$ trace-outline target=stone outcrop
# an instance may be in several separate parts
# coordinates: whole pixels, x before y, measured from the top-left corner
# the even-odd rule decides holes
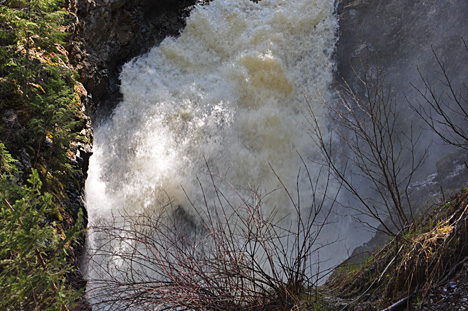
[[[376,1],[372,0],[341,0],[338,9],[340,28],[336,54],[337,68],[335,79],[337,86],[344,81],[363,94],[363,87],[355,73],[362,74],[361,61],[371,69],[368,73],[375,78],[375,67],[379,67],[383,74],[386,87],[392,87],[391,95],[398,107],[400,123],[408,126],[412,124],[418,131],[423,130],[420,140],[420,152],[427,148],[427,159],[419,174],[415,175],[412,192],[413,200],[419,204],[428,206],[430,197],[443,199],[466,182],[467,167],[463,165],[466,154],[442,143],[435,134],[427,130],[427,126],[416,118],[409,103],[417,104],[421,99],[419,91],[425,91],[421,76],[427,79],[438,93],[445,88],[438,80],[442,78],[440,68],[437,63],[436,55],[444,66],[455,88],[466,92],[466,68],[468,68],[468,53],[463,38],[467,43],[468,25],[468,1],[411,0],[401,0]],[[354,261],[360,262],[387,239],[387,236],[379,235],[354,251]]]
[[[73,30],[77,37],[78,44],[74,44],[70,48],[74,63],[89,94],[91,113],[94,117],[99,118],[96,111],[104,116],[111,111],[120,98],[118,77],[122,66],[134,57],[142,54],[168,36],[176,36],[184,25],[184,20],[197,0],[69,0],[68,6],[70,11],[74,13],[78,22],[77,27]]]
[[[453,57],[461,56],[453,48],[457,45],[468,29],[468,3],[461,1],[450,1],[443,3],[436,0],[417,0],[409,2],[405,0],[391,0],[377,3],[371,0],[341,0],[338,9],[340,21],[340,35],[338,47],[338,55],[342,58],[354,59],[361,48],[367,47],[378,54],[383,65],[397,61],[399,63],[412,61],[415,57],[419,58],[418,64],[427,61],[424,56],[430,56],[432,47],[437,51]],[[342,65],[348,65],[344,61]]]
[[[340,26],[339,37],[336,56],[338,65],[337,76],[338,82],[343,79],[356,85],[354,69],[360,70],[360,57],[366,58],[369,54],[369,64],[374,67],[377,63],[384,72],[387,83],[392,86],[396,94],[408,93],[413,90],[410,82],[418,86],[420,79],[418,69],[425,75],[432,75],[437,74],[436,65],[433,51],[437,54],[447,67],[454,81],[466,76],[466,69],[468,62],[462,38],[468,34],[468,2],[461,1],[415,0],[414,1],[400,0],[377,1],[371,0],[341,0],[338,7]]]

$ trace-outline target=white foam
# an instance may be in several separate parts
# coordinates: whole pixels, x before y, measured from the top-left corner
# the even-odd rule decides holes
[[[125,65],[121,75],[123,100],[118,106],[107,123],[95,129],[94,155],[91,159],[86,189],[86,203],[91,223],[124,210],[129,213],[155,209],[171,200],[175,205],[187,206],[186,192],[194,204],[203,204],[203,195],[211,203],[216,200],[210,184],[206,163],[241,192],[248,187],[260,188],[261,193],[269,193],[281,186],[275,172],[290,190],[295,189],[299,171],[303,164],[299,154],[305,159],[314,153],[314,145],[305,128],[306,102],[303,95],[310,90],[328,96],[333,70],[332,55],[336,41],[337,19],[333,12],[333,1],[315,0],[288,1],[280,0],[263,0],[257,3],[246,0],[216,0],[209,5],[196,7],[187,21],[187,25],[179,38],[168,38],[148,53]],[[276,209],[281,217],[290,213],[291,203],[285,192],[277,191],[267,197],[265,206],[271,210]],[[304,191],[301,200],[304,206],[310,205],[312,200],[310,191]],[[227,184],[220,182],[219,186],[230,199],[234,197]],[[305,170],[298,177],[307,189]],[[97,248],[96,242],[91,235],[88,242],[91,248]],[[199,189],[198,178],[204,186],[204,193]],[[336,233],[329,240],[337,239]]]
[[[123,99],[107,124],[95,130],[95,150],[86,187],[86,200],[91,219],[119,209],[139,209],[157,204],[169,196],[179,204],[184,204],[185,198],[182,187],[194,198],[198,196],[197,176],[203,178],[206,169],[205,158],[213,170],[219,169],[227,180],[240,190],[250,184],[269,192],[280,185],[272,173],[270,164],[288,187],[294,185],[301,162],[297,152],[306,157],[314,151],[303,125],[305,108],[303,93],[310,89],[326,94],[332,78],[331,55],[335,45],[337,24],[331,1],[294,1],[264,0],[257,4],[247,0],[217,0],[207,6],[195,8],[187,22],[187,26],[179,38],[168,38],[159,47],[125,65],[121,75]],[[284,195],[273,198],[279,206]]]

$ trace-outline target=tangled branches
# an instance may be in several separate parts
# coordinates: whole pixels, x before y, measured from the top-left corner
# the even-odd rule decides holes
[[[400,124],[400,115],[395,101],[391,95],[391,89],[385,87],[383,73],[377,68],[375,74],[371,74],[366,62],[361,61],[361,76],[356,71],[356,76],[364,90],[363,95],[346,83],[337,90],[338,100],[336,104],[325,103],[330,112],[327,116],[331,124],[331,134],[325,134],[313,107],[309,104],[309,126],[312,138],[321,152],[325,165],[329,167],[334,177],[338,179],[357,201],[356,206],[350,208],[358,212],[359,220],[374,229],[395,237],[401,230],[412,225],[414,218],[409,192],[414,174],[423,163],[427,150],[418,155],[417,146],[421,135],[415,135],[411,125],[408,130]],[[377,222],[377,227],[372,222]],[[370,219],[370,222],[363,219]]]
[[[191,203],[191,209],[170,204],[158,208],[157,212],[153,211],[137,215],[120,215],[107,222],[91,227],[95,248],[90,250],[88,266],[89,285],[88,296],[95,307],[115,310],[285,310],[301,304],[302,297],[312,295],[311,291],[324,274],[317,266],[319,262],[315,255],[317,250],[330,244],[319,242],[322,229],[326,226],[336,197],[328,198],[329,173],[320,172],[314,184],[309,174],[312,203],[306,207],[301,204],[299,187],[295,195],[284,187],[280,189],[290,200],[292,221],[277,219],[275,210],[269,209],[262,203],[265,198],[258,189],[250,189],[250,195],[246,197],[233,189],[240,203],[236,204],[218,188],[212,173],[212,186],[216,194],[216,205],[211,205],[206,197],[204,207]],[[323,177],[323,191],[319,194],[316,184]]]

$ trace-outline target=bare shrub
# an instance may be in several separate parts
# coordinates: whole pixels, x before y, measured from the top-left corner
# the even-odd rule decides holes
[[[414,215],[409,195],[412,178],[425,159],[426,152],[418,154],[417,147],[420,136],[414,134],[412,126],[402,124],[403,117],[399,113],[397,104],[391,94],[391,88],[385,86],[383,75],[379,68],[369,68],[362,56],[360,73],[354,71],[364,92],[359,92],[345,82],[337,90],[338,99],[336,103],[323,102],[330,112],[327,116],[329,130],[326,134],[318,119],[322,117],[315,114],[313,106],[309,103],[309,125],[311,137],[319,148],[322,158],[333,174],[358,202],[349,207],[358,212],[358,219],[374,229],[395,237],[402,229],[412,226]],[[376,220],[378,226],[372,225]]]
[[[467,150],[468,150],[468,133],[466,129],[468,122],[468,87],[464,82],[461,88],[455,87],[453,79],[450,76],[446,66],[434,50],[432,50],[434,56],[440,73],[438,83],[433,83],[418,69],[419,74],[423,83],[422,89],[414,86],[422,98],[415,104],[410,104],[413,109],[432,131],[438,135],[445,143]],[[465,41],[463,41],[464,47],[468,55],[468,47]],[[436,86],[441,86],[441,90],[437,89]]]
[[[264,197],[258,189],[250,188],[248,197],[231,188],[241,204],[234,204],[234,199],[223,193],[217,185],[221,177],[211,172],[211,185],[216,194],[214,205],[205,195],[204,207],[193,203],[188,207],[168,205],[140,215],[120,215],[109,222],[93,225],[90,230],[93,237],[100,240],[98,248],[91,249],[88,264],[89,285],[88,296],[95,308],[109,310],[288,310],[299,305],[301,298],[310,294],[324,274],[317,266],[318,260],[314,255],[321,248],[332,242],[323,244],[318,241],[322,231],[328,222],[337,194],[329,195],[329,171],[320,171],[313,181],[306,167],[312,201],[309,206],[303,206],[299,181],[293,194],[285,186],[275,191],[282,191],[290,198],[293,222],[277,218],[275,211],[263,205]],[[199,188],[205,193],[206,185]],[[317,189],[320,180],[321,190]]]

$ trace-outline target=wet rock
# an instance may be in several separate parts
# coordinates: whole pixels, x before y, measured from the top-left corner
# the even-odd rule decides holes
[[[462,80],[466,79],[466,68],[468,64],[467,52],[461,37],[468,32],[468,1],[458,1],[418,0],[413,1],[399,0],[378,1],[368,0],[341,0],[338,7],[340,22],[339,39],[336,52],[337,66],[336,82],[341,83],[344,79],[354,88],[363,92],[363,87],[356,75],[362,74],[361,61],[371,68],[378,66],[383,71],[385,86],[392,89],[391,95],[398,104],[401,122],[407,124],[413,123],[415,128],[426,128],[423,123],[414,122],[414,115],[408,102],[415,104],[421,99],[417,88],[424,89],[423,84],[419,73],[431,78],[431,82],[437,83],[440,76],[434,53],[438,55],[446,67],[453,81],[458,82],[454,87],[463,87]],[[420,139],[421,148],[430,148],[428,161],[433,163],[446,151],[441,142],[431,135],[426,135],[428,131]],[[424,175],[417,178],[423,179]],[[430,145],[434,139],[434,144]]]
[[[445,284],[431,288],[427,299],[421,302],[421,310],[441,311],[454,310],[468,310],[468,272],[466,265],[457,273],[454,279]]]
[[[97,111],[104,116],[108,114],[120,99],[118,78],[122,65],[136,56],[144,53],[168,36],[176,36],[184,25],[184,20],[188,15],[191,7],[195,4],[197,0],[132,0],[86,0],[82,1],[74,0],[69,0],[69,8],[80,21],[80,26],[77,32],[81,43],[70,47],[72,60],[81,76],[81,81],[89,93],[90,102],[88,106],[93,116],[97,116]]]
[[[429,206],[428,195],[433,195],[434,200],[450,195],[449,189],[459,189],[463,184],[467,169],[462,159],[466,159],[466,153],[443,145],[436,135],[427,129],[423,122],[416,119],[409,102],[416,103],[421,98],[417,88],[423,89],[421,78],[419,72],[435,81],[440,77],[434,53],[438,55],[446,67],[456,87],[461,87],[466,78],[466,69],[468,65],[468,55],[460,36],[468,32],[468,1],[457,1],[417,0],[413,1],[399,0],[378,1],[370,0],[341,0],[338,6],[340,28],[336,54],[337,69],[335,77],[336,87],[345,81],[358,92],[365,96],[363,86],[356,74],[362,74],[361,62],[371,68],[368,73],[375,78],[375,67],[380,67],[385,78],[385,87],[391,87],[391,96],[396,101],[399,113],[399,123],[403,125],[400,130],[409,133],[412,127],[422,132],[417,151],[420,155],[427,149],[427,159],[424,166],[414,175],[411,190],[414,205]],[[354,251],[351,261],[359,263],[377,247],[389,238],[379,233],[367,243]],[[453,154],[444,159],[449,152]]]
[[[32,167],[32,156],[27,152],[25,148],[22,148],[19,153],[17,165],[20,170],[25,171],[30,171]]]

